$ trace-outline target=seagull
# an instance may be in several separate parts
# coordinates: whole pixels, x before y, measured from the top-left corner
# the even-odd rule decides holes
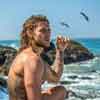
[[[63,26],[68,27],[66,28],[70,28],[70,27],[67,23],[63,22],[59,23]]]
[[[80,14],[84,17],[87,22],[89,22],[90,19],[89,18],[84,12],[80,12]]]

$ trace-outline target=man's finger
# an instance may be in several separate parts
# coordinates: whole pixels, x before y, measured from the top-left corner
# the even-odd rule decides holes
[[[60,39],[61,39],[62,36],[60,35],[59,34],[57,38]]]

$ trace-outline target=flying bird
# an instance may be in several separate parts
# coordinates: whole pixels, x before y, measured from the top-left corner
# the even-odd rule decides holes
[[[89,22],[90,19],[89,18],[84,12],[80,12],[80,14],[84,17],[87,22]]]
[[[70,27],[67,23],[63,22],[59,23],[63,26],[68,27],[66,28],[70,28]]]

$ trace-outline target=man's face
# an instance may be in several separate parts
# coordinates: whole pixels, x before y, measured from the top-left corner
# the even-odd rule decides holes
[[[38,45],[42,47],[49,47],[50,45],[50,36],[51,32],[49,24],[46,22],[41,22],[37,23],[37,25],[35,29],[34,30],[34,37],[35,41],[37,44]]]

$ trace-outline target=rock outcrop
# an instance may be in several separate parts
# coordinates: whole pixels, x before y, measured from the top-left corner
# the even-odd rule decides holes
[[[70,43],[70,47],[65,49],[64,56],[64,64],[68,64],[72,63],[77,62],[88,60],[94,58],[94,55],[86,48],[79,43],[73,40],[71,40]],[[17,53],[17,50],[15,48],[4,46],[0,46],[0,76],[6,75],[7,77],[9,70],[10,66]],[[45,50],[41,55],[41,56],[44,60],[45,61],[49,64],[51,64],[49,65],[53,64],[55,57],[56,52],[54,43],[52,42],[51,41],[50,46],[47,50],[46,48]],[[1,77],[0,79],[1,81]]]
[[[11,47],[5,46],[0,46],[0,75],[7,75],[8,74],[9,68],[13,60],[14,59],[17,52],[17,50]]]
[[[73,40],[70,41],[70,46],[69,47],[65,49],[64,56],[64,64],[68,64],[77,62],[89,60],[89,59],[93,59],[94,57],[93,53],[92,53],[86,48],[81,44]],[[46,61],[50,64],[52,64],[55,58],[55,53],[56,53],[55,49],[55,45],[51,42],[51,47],[45,50],[45,51],[42,55],[42,56],[44,59]]]

